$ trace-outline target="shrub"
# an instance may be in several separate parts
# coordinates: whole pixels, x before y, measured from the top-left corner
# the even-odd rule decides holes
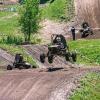
[[[1,43],[11,44],[15,44],[18,45],[22,43],[23,41],[23,39],[22,38],[18,36],[9,35],[6,37],[4,37],[1,39]]]

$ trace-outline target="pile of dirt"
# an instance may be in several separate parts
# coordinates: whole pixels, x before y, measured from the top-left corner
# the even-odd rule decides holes
[[[87,21],[93,28],[97,27],[100,28],[100,16],[99,18],[100,14],[100,0],[74,0],[75,2],[75,7],[77,19],[77,21],[82,22],[83,21]]]

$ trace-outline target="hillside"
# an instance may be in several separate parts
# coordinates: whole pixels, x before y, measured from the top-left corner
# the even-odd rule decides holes
[[[75,0],[76,15],[78,18],[76,19],[80,22],[85,21],[89,22],[90,25],[95,28],[96,27],[100,28],[100,16],[99,18],[100,14],[100,10],[99,12],[100,8],[100,0]]]

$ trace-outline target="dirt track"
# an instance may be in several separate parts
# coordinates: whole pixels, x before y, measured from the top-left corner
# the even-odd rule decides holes
[[[57,58],[59,59],[55,59],[55,61],[53,65],[52,65],[54,68],[52,70],[47,68],[52,66],[48,64],[46,60],[46,62],[45,65],[40,64],[40,66],[44,66],[39,69],[37,69],[31,70],[33,69],[25,70],[17,70],[2,72],[4,73],[0,75],[0,100],[66,100],[66,99],[69,95],[71,92],[71,90],[76,88],[77,84],[77,79],[78,79],[86,73],[91,71],[100,71],[100,68],[90,68],[92,69],[86,68],[78,68],[78,67],[73,68],[67,65],[66,64],[62,58]],[[45,52],[47,51],[45,46],[42,47],[38,45],[33,46],[31,45],[28,45],[23,47],[26,48],[27,52],[27,53],[32,54],[32,56],[36,58],[39,63],[39,57],[40,53],[44,51]],[[2,51],[2,54],[6,59],[10,57],[10,55],[6,53],[8,52]],[[8,60],[9,62],[9,59]]]
[[[66,100],[67,97],[71,91],[71,90],[75,88],[76,81],[75,80],[82,75],[87,72],[90,72],[90,69],[69,69],[71,70],[64,69],[52,72],[45,72],[45,70],[35,69],[37,70],[17,70],[9,72],[6,72],[1,75],[0,76],[0,100]],[[91,69],[91,71],[94,71],[96,69]]]

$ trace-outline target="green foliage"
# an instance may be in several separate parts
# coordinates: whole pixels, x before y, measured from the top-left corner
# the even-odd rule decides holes
[[[14,44],[18,45],[22,43],[23,41],[22,37],[18,36],[17,37],[12,35],[8,35],[7,37],[3,37],[0,41],[0,43],[10,44]]]
[[[60,20],[63,21],[61,20],[68,21],[74,16],[74,5],[73,0],[55,0],[54,2],[43,8],[42,9],[42,14],[43,18],[47,18],[56,20]]]
[[[97,73],[91,73],[86,75],[85,78],[84,78],[80,81],[81,87],[75,91],[75,92],[70,98],[70,100],[100,100],[100,73],[99,72]]]
[[[92,65],[100,65],[100,40],[78,40],[76,41],[72,42],[74,41],[69,42],[70,49],[72,50],[76,50],[76,51],[78,54],[78,62],[76,63],[80,63]]]
[[[25,1],[20,10],[20,14],[19,12],[20,16],[20,17],[19,21],[21,26],[22,33],[23,32],[25,37],[25,41],[30,41],[31,35],[32,33],[36,33],[39,27],[38,28],[39,24],[39,21],[38,23],[39,20],[38,21],[39,18],[39,0],[25,0]]]
[[[17,31],[19,27],[18,26],[18,20],[16,16],[10,18],[6,18],[6,17],[5,15],[5,19],[0,20],[0,35],[3,34],[4,35],[11,34],[15,34],[15,36],[17,32],[18,34],[18,31]],[[5,11],[5,13],[6,13],[6,12]]]
[[[31,43],[35,44],[39,44],[43,41],[42,40],[39,34],[34,34],[36,35],[32,35],[31,38]]]
[[[16,16],[10,18],[6,18],[7,16],[6,17],[5,15],[5,19],[0,20],[0,43],[13,44],[21,44],[19,43],[24,42],[24,35],[21,33],[20,28],[18,25],[18,17]],[[31,42],[35,44],[42,42],[41,41],[40,36],[39,38],[38,34],[32,34],[31,38]],[[2,14],[7,15],[5,13],[7,12],[5,12]]]

